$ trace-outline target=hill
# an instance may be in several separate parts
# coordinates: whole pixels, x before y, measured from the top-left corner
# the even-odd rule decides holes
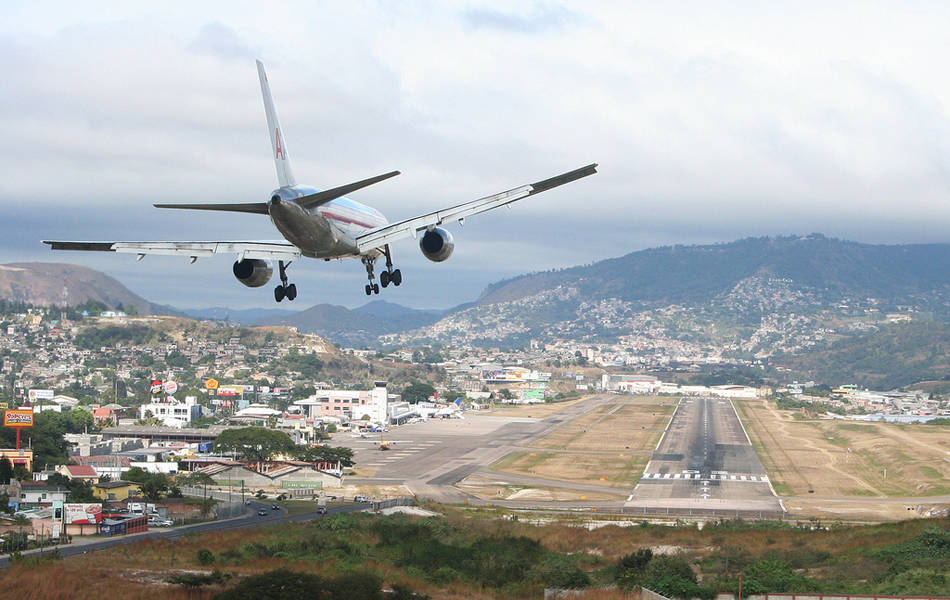
[[[706,304],[711,298],[727,295],[748,279],[785,280],[798,289],[808,291],[817,301],[832,302],[847,298],[875,298],[892,303],[939,292],[945,294],[950,288],[950,244],[892,245],[873,245],[833,239],[814,233],[808,236],[749,238],[725,244],[662,247],[630,253],[622,257],[562,270],[521,276],[489,286],[478,300],[480,305],[521,299],[557,287],[577,286],[581,298],[588,300],[614,298],[647,307]]]
[[[103,303],[110,308],[118,308],[143,314],[174,315],[181,313],[172,308],[152,303],[130,291],[117,280],[103,273],[83,266],[55,263],[11,263],[0,266],[0,299],[31,304],[37,306],[62,306],[64,284],[68,289],[67,301],[70,306],[78,306],[90,300]]]
[[[300,332],[317,334],[339,344],[351,346],[361,346],[375,344],[379,336],[394,333],[407,331],[432,324],[445,314],[439,311],[417,310],[384,301],[375,301],[353,310],[338,305],[318,304],[296,314],[261,319],[255,322],[256,325],[282,325],[296,327]]]
[[[847,369],[845,349],[876,344],[894,334],[891,325],[897,322],[950,321],[950,244],[874,245],[838,240],[814,234],[806,236],[746,239],[723,244],[653,248],[583,266],[521,276],[490,285],[473,305],[458,308],[431,326],[403,334],[385,336],[385,344],[449,343],[517,348],[532,340],[554,345],[567,340],[612,348],[616,360],[648,367],[692,363],[779,358],[792,364],[791,357],[829,351],[822,362],[793,364],[811,373],[823,365],[828,376],[835,367],[853,375],[855,384],[906,380],[899,372],[928,373],[912,349],[921,339],[900,335],[894,342],[908,349],[891,361],[878,361],[875,373]]]
[[[941,380],[947,378],[950,373],[950,324],[938,322],[921,322],[889,325],[873,332],[839,340],[826,349],[788,357],[776,357],[775,362],[820,381],[854,382],[872,389],[891,389],[907,386],[916,382]]]

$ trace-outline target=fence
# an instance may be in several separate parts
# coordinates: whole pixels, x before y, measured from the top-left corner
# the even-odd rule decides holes
[[[652,507],[624,507],[620,509],[620,514],[625,515],[651,517],[699,517],[726,518],[730,519],[741,518],[766,519],[784,519],[787,515],[783,511],[720,509]],[[604,512],[615,512],[605,510]]]
[[[242,494],[239,490],[238,492],[232,491],[207,489],[203,487],[192,487],[186,486],[181,488],[182,494],[186,496],[198,498],[212,498],[215,500],[223,502],[240,502],[245,499],[254,497],[248,489]]]

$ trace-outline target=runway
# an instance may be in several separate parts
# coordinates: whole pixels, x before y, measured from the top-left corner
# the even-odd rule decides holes
[[[758,458],[730,400],[715,398],[682,398],[639,481],[625,504],[625,508],[685,510],[734,510],[784,513],[784,509],[774,493],[763,466]]]

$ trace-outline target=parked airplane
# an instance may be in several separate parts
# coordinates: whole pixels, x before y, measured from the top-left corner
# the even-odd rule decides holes
[[[244,285],[255,288],[266,285],[273,275],[272,261],[277,261],[280,284],[274,290],[275,301],[279,302],[286,298],[291,301],[297,296],[296,285],[288,282],[286,268],[301,256],[326,260],[358,257],[365,266],[369,282],[364,288],[366,295],[379,294],[379,287],[402,284],[402,271],[393,267],[391,243],[406,237],[418,238],[421,251],[427,259],[437,262],[447,260],[454,250],[453,236],[440,226],[453,220],[463,224],[467,217],[499,207],[595,173],[597,165],[592,164],[551,178],[441,210],[391,223],[376,209],[345,198],[347,194],[397,175],[400,171],[394,171],[324,191],[296,183],[289,160],[285,138],[280,127],[263,64],[256,61],[279,186],[266,202],[229,204],[154,204],[159,208],[208,210],[238,212],[267,215],[285,239],[280,241],[110,242],[45,241],[54,250],[110,251],[136,254],[139,261],[147,254],[188,256],[193,264],[198,258],[220,253],[234,253],[233,275]],[[374,264],[379,258],[385,258],[386,267],[376,283]]]

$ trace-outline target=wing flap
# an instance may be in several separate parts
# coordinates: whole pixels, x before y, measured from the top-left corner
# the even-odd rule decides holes
[[[274,241],[221,241],[199,242],[158,241],[134,242],[93,242],[43,241],[54,250],[107,251],[144,255],[163,255],[197,257],[205,257],[223,253],[235,254],[245,258],[257,258],[267,260],[296,260],[300,255],[300,250],[288,242]]]

